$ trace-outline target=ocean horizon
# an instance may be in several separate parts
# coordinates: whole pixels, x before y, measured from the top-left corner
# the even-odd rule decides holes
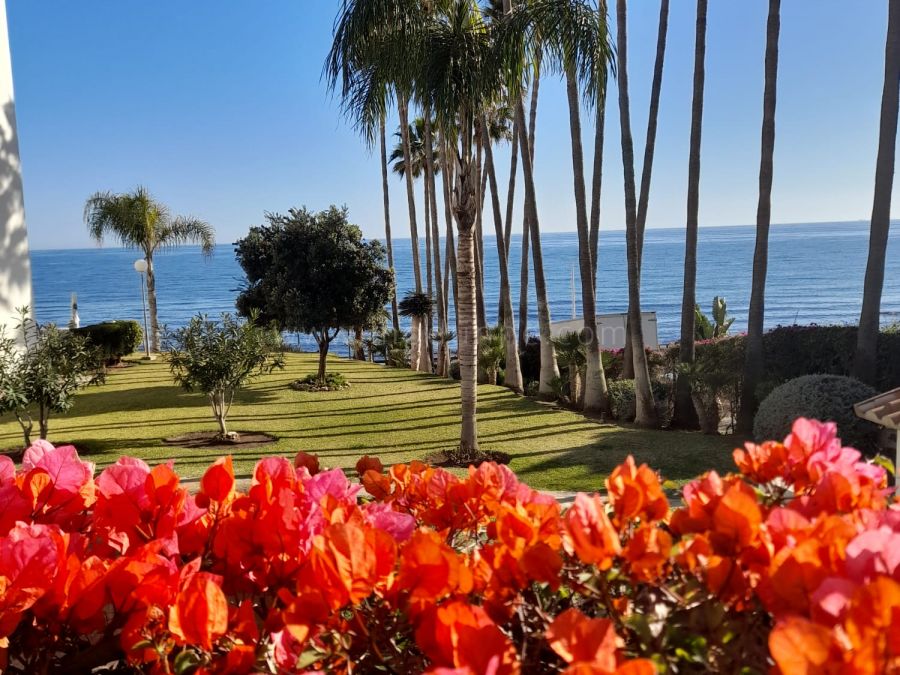
[[[859,316],[868,247],[868,221],[771,225],[766,300],[766,328],[791,324],[856,324]],[[111,246],[80,249],[35,249],[31,251],[35,318],[41,322],[69,323],[71,293],[77,293],[81,325],[116,319],[142,320],[140,278],[131,265],[139,256],[137,250]],[[175,329],[200,312],[214,317],[235,310],[234,300],[244,279],[230,244],[218,244],[212,257],[203,259],[198,247],[188,246],[161,252],[155,257],[159,322]],[[732,332],[745,331],[751,281],[755,226],[705,226],[698,231],[697,300],[707,314],[714,296],[723,296],[735,321]],[[642,279],[642,310],[656,312],[659,343],[675,341],[679,334],[683,276],[684,228],[655,228],[646,230]],[[548,232],[541,235],[545,271],[552,321],[570,319],[574,315],[581,316],[577,236],[576,232]],[[623,230],[601,230],[597,287],[597,309],[599,313],[625,312],[627,305],[625,242]],[[890,236],[882,302],[882,324],[900,321],[900,265],[889,262],[900,257],[900,231],[895,227]],[[495,237],[485,237],[485,295],[489,323],[497,321],[499,285]],[[399,296],[413,288],[410,238],[394,238],[394,264]],[[510,254],[510,274],[514,311],[518,311],[521,237],[514,234]],[[529,332],[537,333],[538,327],[533,279],[529,282]],[[299,345],[307,350],[315,347],[311,337],[298,336]],[[346,340],[337,339],[333,351],[346,354]],[[424,236],[420,236],[421,262],[425,273]]]

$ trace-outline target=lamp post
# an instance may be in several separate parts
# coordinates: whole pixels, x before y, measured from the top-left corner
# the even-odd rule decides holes
[[[149,337],[146,306],[145,295],[145,275],[149,266],[145,259],[141,258],[134,262],[134,270],[139,273],[141,278],[141,294],[143,314],[145,351],[147,360],[151,358],[149,343]]]

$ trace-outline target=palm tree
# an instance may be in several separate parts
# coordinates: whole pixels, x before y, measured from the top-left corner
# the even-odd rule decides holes
[[[579,252],[579,266],[581,281],[586,361],[586,371],[584,393],[584,408],[586,412],[604,412],[608,406],[606,380],[600,356],[600,345],[597,329],[595,287],[594,282],[595,275],[590,238],[580,115],[579,86],[584,85],[585,99],[590,105],[597,100],[596,86],[605,79],[597,75],[605,72],[612,57],[604,16],[597,20],[595,10],[582,0],[559,0],[537,10],[537,21],[545,52],[549,54],[565,76],[568,102]]]
[[[506,346],[505,329],[501,324],[494,327],[490,327],[482,332],[479,342],[478,353],[479,366],[485,371],[488,384],[496,385],[499,372],[502,364],[507,354]]]
[[[109,192],[98,192],[87,199],[84,211],[84,219],[91,237],[101,244],[107,235],[117,239],[125,246],[140,249],[147,264],[146,278],[150,321],[150,348],[156,352],[159,348],[159,328],[153,257],[160,250],[186,244],[200,244],[202,255],[210,257],[215,246],[215,232],[212,226],[197,218],[182,216],[172,217],[167,207],[154,199],[144,187],[140,186],[130,193],[116,194]]]
[[[436,174],[439,170],[439,163],[434,162],[438,156],[433,149],[434,141],[430,111],[426,110],[424,130],[425,146],[424,150],[426,162],[425,171],[428,199],[430,210],[431,242],[433,255],[434,277],[438,319],[438,334],[446,334],[449,330],[447,315],[447,309],[444,298],[444,289],[441,268],[440,243],[436,193]],[[439,342],[439,349],[437,363],[437,370],[438,374],[445,377],[449,375],[449,345],[445,342]]]
[[[609,69],[602,69],[597,72],[597,96],[595,121],[594,150],[592,177],[591,206],[589,220],[589,235],[593,273],[592,287],[596,289],[596,280],[598,263],[599,245],[600,203],[602,185],[602,173],[607,92]],[[600,0],[598,4],[598,21],[607,25],[608,12],[606,0]]]
[[[379,121],[379,131],[383,197],[384,209],[385,230],[388,265],[392,273],[394,272],[392,238],[391,233],[388,176],[388,167],[386,150],[385,125],[383,116]],[[392,316],[393,329],[399,332],[399,320],[396,289],[395,285],[391,292]]]
[[[757,227],[753,266],[741,403],[738,422],[739,431],[748,435],[752,430],[753,421],[758,405],[756,392],[764,364],[763,346],[764,308],[768,250],[768,239],[771,215],[771,196],[773,177],[773,155],[774,151],[778,48],[780,25],[780,0],[769,0],[766,37],[765,60],[765,75],[759,180],[759,196],[757,214]]]
[[[693,90],[692,117],[690,138],[686,230],[680,341],[679,346],[679,357],[682,364],[692,364],[695,357],[695,322],[697,253],[699,201],[700,155],[705,71],[705,54],[707,11],[707,0],[697,0]],[[691,385],[688,377],[677,377],[673,425],[683,428],[698,429],[699,422],[691,394]]]
[[[586,346],[580,334],[575,332],[567,332],[553,340],[559,358],[560,364],[568,369],[569,389],[569,397],[572,405],[582,405],[582,399],[585,394],[581,385],[581,371],[587,367],[587,359]]]
[[[426,293],[431,297],[435,292],[432,284],[433,274],[437,275],[435,284],[440,285],[440,256],[438,246],[431,243],[436,240],[436,224],[437,212],[433,196],[434,174],[440,170],[440,162],[433,148],[433,133],[431,128],[430,115],[418,117],[411,123],[405,136],[409,143],[408,152],[403,141],[404,135],[400,129],[394,135],[399,139],[391,153],[390,160],[393,171],[399,175],[405,177],[407,155],[413,179],[423,178],[423,191],[425,215],[426,243]],[[419,339],[416,343],[421,351],[419,357],[413,361],[418,364],[418,369],[424,372],[430,372],[431,356],[431,342],[426,339]],[[425,325],[418,330],[413,329],[413,334],[431,335],[432,331],[431,313],[422,317],[412,316],[413,321],[424,321]],[[439,330],[445,330],[442,325],[443,303],[443,292],[441,288],[437,291]],[[432,248],[434,248],[434,271],[432,267]],[[442,360],[438,366],[444,366]]]
[[[900,78],[900,0],[889,0],[889,11],[885,55],[885,70],[881,109],[881,117],[868,257],[853,369],[855,376],[874,386],[877,378],[876,367],[877,345],[880,327],[880,310],[889,230],[898,118],[898,82]]]
[[[626,0],[617,0],[617,60],[620,120],[625,193],[628,294],[629,298],[628,321],[631,327],[630,337],[634,370],[636,407],[635,425],[647,427],[656,427],[658,423],[656,410],[650,384],[649,370],[646,356],[641,322],[639,241],[637,229],[637,212],[635,188],[634,153],[630,122],[630,107],[628,91],[627,56],[627,15]]]

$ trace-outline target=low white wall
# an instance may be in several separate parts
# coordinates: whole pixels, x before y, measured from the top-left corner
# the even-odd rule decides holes
[[[15,110],[15,103],[5,2],[0,0],[0,85],[0,325],[6,325],[8,333],[13,330],[17,319],[16,309],[26,305],[33,308],[30,261],[25,220],[23,191]]]

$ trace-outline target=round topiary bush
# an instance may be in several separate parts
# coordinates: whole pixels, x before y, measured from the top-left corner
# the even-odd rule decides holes
[[[877,450],[878,426],[856,417],[852,405],[877,394],[872,387],[851,377],[832,375],[806,375],[788,381],[774,389],[761,403],[754,420],[753,433],[758,441],[769,439],[782,439],[790,433],[793,421],[800,417],[836,422],[843,444],[854,447],[869,456],[873,456]]]

